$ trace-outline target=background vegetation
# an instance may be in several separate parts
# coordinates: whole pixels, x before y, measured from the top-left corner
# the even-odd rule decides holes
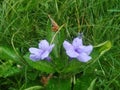
[[[90,78],[97,78],[93,88],[96,90],[119,90],[120,86],[120,0],[0,0],[0,90],[23,90],[32,86],[36,86],[38,85],[42,86],[41,80],[41,76],[46,73],[38,71],[29,66],[26,62],[23,57],[28,51],[29,47],[33,46],[37,46],[39,40],[45,39],[49,35],[49,31],[51,27],[49,18],[47,17],[49,13],[53,19],[60,25],[65,24],[63,29],[68,35],[64,38],[72,40],[76,36],[78,32],[84,32],[84,38],[86,44],[90,43],[95,46],[107,40],[112,41],[112,48],[106,53],[96,62],[88,68],[85,72],[89,72],[81,77],[81,73],[76,74],[76,83],[73,90],[85,90],[89,86],[93,79]],[[15,52],[16,56],[13,55]],[[35,89],[30,89],[33,90]],[[53,90],[55,89],[50,89]]]

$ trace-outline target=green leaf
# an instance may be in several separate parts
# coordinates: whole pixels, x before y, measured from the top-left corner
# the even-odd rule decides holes
[[[81,62],[77,60],[71,60],[68,64],[64,69],[62,72],[65,73],[74,73],[78,71],[78,70],[81,66]]]
[[[11,47],[4,46],[0,46],[0,57],[2,60],[1,59],[0,70],[0,77],[6,77],[14,75],[20,72],[21,71],[16,65],[15,67],[15,62],[19,60],[19,57],[18,56]],[[1,61],[4,60],[3,62]]]
[[[39,90],[43,88],[42,86],[34,86],[30,87],[25,89],[26,90]]]
[[[113,46],[112,45],[110,41],[105,41],[107,42],[102,43],[100,49],[99,48],[100,55],[102,55],[109,50],[111,50],[109,49]]]
[[[12,59],[10,60],[15,60],[15,61],[19,59],[17,55],[13,49],[9,47],[1,46],[0,47],[0,58],[4,60],[8,60]]]
[[[3,78],[14,75],[20,72],[21,71],[17,66],[13,66],[14,62],[10,60],[5,62],[0,65],[0,77],[5,77]]]
[[[20,72],[22,71],[18,68],[16,67],[10,67],[8,70],[4,71],[3,75],[4,79],[6,77],[15,75],[19,73]]]
[[[95,80],[94,78],[90,85],[88,89],[89,90],[94,90],[94,86],[96,81],[96,77]]]
[[[92,74],[94,73],[87,73],[83,75],[81,75],[77,78],[76,79],[76,83],[74,85],[74,89],[72,90],[88,90],[86,89],[91,90],[87,88],[91,88],[94,83],[94,82],[93,78],[96,77]],[[91,82],[92,82],[92,83],[91,84]]]
[[[37,62],[30,60],[29,55],[30,54],[26,54],[24,57],[24,58],[29,65],[34,68],[40,71],[48,73],[52,73],[56,71],[55,70],[53,66],[52,68],[51,62],[45,61],[46,60],[36,61]]]
[[[64,78],[66,79],[60,78],[51,78],[47,86],[46,85],[46,90],[71,90],[71,79],[69,78]]]
[[[111,12],[117,12],[115,13],[120,12],[120,10],[116,9],[110,9],[106,11],[113,13]]]
[[[105,53],[107,51],[112,47],[112,45],[110,41],[106,41],[96,46],[93,47],[95,48],[99,48],[99,51],[101,55]]]
[[[3,77],[4,76],[4,72],[5,72],[12,66],[12,62],[10,60],[6,62],[4,62],[4,63],[0,65],[0,77]]]

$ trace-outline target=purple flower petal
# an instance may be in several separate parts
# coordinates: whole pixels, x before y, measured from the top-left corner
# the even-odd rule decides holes
[[[41,53],[42,51],[36,48],[29,48],[30,53],[35,54]]]
[[[63,48],[64,46],[65,50],[73,49],[73,47],[69,42],[65,41],[63,43]]]
[[[93,46],[92,45],[86,46],[85,47],[82,43],[82,38],[77,37],[77,38],[74,39],[71,45],[69,42],[65,41],[64,40],[63,47],[65,48],[67,55],[71,58],[76,58],[80,61],[82,62],[86,62],[90,60],[91,58],[89,55],[91,52],[93,48]]]
[[[39,49],[35,48],[29,48],[30,54],[31,52],[30,58],[31,60],[36,61],[41,59],[41,55],[43,51]]]
[[[78,60],[82,62],[86,62],[90,60],[92,58],[85,53],[80,53],[78,57],[77,58]]]
[[[87,45],[89,46],[83,46],[85,47],[82,49],[80,49],[88,55],[92,52],[93,48],[93,46],[91,45]]]
[[[49,44],[46,40],[42,40],[39,44],[39,48],[30,48],[29,50],[31,54],[30,55],[30,59],[34,61],[41,60],[42,60],[48,57],[50,52],[51,52],[54,46],[54,44],[53,44],[49,46]]]
[[[41,58],[42,60],[48,57],[48,56],[50,52],[49,51],[45,51],[45,52],[41,54]]]
[[[49,50],[48,50],[50,53],[55,45],[53,44],[49,46]]]
[[[45,40],[41,40],[41,42],[39,44],[39,48],[43,50],[45,50],[49,48],[49,43]]]
[[[84,48],[84,46],[81,46],[74,48],[77,53],[82,53]]]
[[[49,57],[44,58],[48,61],[51,61],[51,58]]]
[[[77,37],[77,38],[74,39],[72,43],[72,45],[76,48],[83,45],[82,42],[82,37],[81,39]]]
[[[31,60],[36,61],[40,60],[41,59],[40,55],[31,54],[30,57]]]
[[[73,50],[71,49],[70,49],[66,51],[67,55],[72,58],[75,58],[79,56],[79,54]]]

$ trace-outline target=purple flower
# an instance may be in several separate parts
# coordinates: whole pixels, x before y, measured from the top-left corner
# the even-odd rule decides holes
[[[70,42],[64,41],[63,46],[65,48],[67,55],[71,58],[76,58],[80,61],[82,62],[86,62],[90,60],[92,58],[89,56],[92,50],[93,50],[93,46],[92,45],[84,46],[82,42],[82,38],[77,38],[79,37],[75,38],[72,43],[73,44],[68,43]]]
[[[54,46],[54,44],[50,45],[49,44],[46,40],[42,40],[39,44],[39,48],[35,48],[33,47],[29,48],[29,50],[31,54],[30,55],[30,59],[34,61],[42,60],[50,57],[48,57],[49,55],[49,54],[52,50]]]

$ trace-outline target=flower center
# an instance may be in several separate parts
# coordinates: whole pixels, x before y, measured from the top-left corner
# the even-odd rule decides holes
[[[77,48],[75,50],[77,53],[81,53],[81,50],[78,48]]]

